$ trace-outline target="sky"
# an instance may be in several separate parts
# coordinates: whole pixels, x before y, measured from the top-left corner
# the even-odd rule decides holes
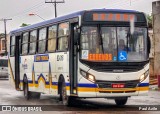
[[[20,28],[20,26],[22,23],[33,24],[43,21],[44,18],[46,20],[54,18],[54,6],[53,4],[45,3],[45,0],[5,0],[0,0],[0,20],[3,19],[13,19],[8,21],[7,22],[7,33],[8,33],[12,30]],[[110,9],[130,9],[139,11],[144,12],[147,14],[151,14],[152,10],[152,2],[155,0],[65,0],[65,3],[61,4],[57,4],[57,12],[58,16],[60,16],[74,12],[82,10],[95,9],[99,9],[103,8]],[[3,21],[0,21],[0,33],[3,33],[4,31],[4,25]],[[30,16],[28,15],[32,13],[37,14],[33,16]],[[56,0],[59,1],[64,1],[62,0]],[[46,0],[47,1],[52,1],[50,0]],[[39,15],[40,17],[36,16]]]

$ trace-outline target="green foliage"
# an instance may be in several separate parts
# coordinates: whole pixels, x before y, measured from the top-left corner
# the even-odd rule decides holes
[[[19,27],[23,27],[28,26],[31,24],[21,23],[23,24]]]
[[[153,27],[153,15],[151,14],[152,15],[147,15],[148,27],[152,29]]]
[[[4,37],[6,35],[4,33],[0,33],[0,38]]]

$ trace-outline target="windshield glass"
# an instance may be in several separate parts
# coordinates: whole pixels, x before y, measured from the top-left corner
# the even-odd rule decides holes
[[[81,43],[81,59],[90,61],[115,62],[137,62],[146,61],[148,56],[147,55],[147,30],[146,28],[140,28],[136,27],[133,35],[130,34],[130,28],[128,27],[98,27],[94,26],[96,27],[82,27],[80,45]]]

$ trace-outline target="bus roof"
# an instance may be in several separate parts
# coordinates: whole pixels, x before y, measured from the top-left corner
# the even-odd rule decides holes
[[[128,13],[141,13],[139,12],[134,10],[130,10],[116,9],[107,9],[103,8],[105,9],[99,9],[85,10],[81,11],[66,15],[62,16],[52,19],[48,20],[38,23],[31,25],[18,29],[11,31],[10,34],[18,33],[24,31],[30,30],[36,28],[47,25],[57,22],[58,22],[72,18],[76,17],[80,15],[83,15],[85,11],[86,12],[91,11],[91,12],[93,11],[97,12],[95,11],[100,12],[106,12],[104,11],[109,12],[113,12]]]

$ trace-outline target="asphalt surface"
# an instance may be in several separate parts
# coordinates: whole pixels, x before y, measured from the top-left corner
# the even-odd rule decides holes
[[[148,96],[137,96],[129,98],[127,104],[124,106],[120,107],[116,106],[114,100],[104,99],[105,98],[81,99],[76,99],[74,102],[74,106],[70,107],[64,106],[63,107],[62,102],[59,101],[57,97],[52,97],[54,96],[42,94],[40,99],[34,99],[28,100],[28,101],[24,99],[22,91],[17,91],[10,85],[8,80],[2,80],[1,78],[0,83],[0,105],[8,105],[25,106],[27,105],[42,106],[43,109],[47,109],[51,111],[55,111],[55,113],[74,114],[74,113],[79,114],[83,113],[88,114],[92,113],[93,114],[99,114],[108,113],[106,112],[117,114],[116,112],[120,113],[120,114],[125,112],[126,113],[134,113],[136,110],[136,113],[143,114],[148,114],[152,113],[155,114],[159,114],[160,112],[154,110],[158,107],[159,110],[160,108],[160,91],[149,91]],[[138,111],[139,109],[139,107],[146,107],[146,105],[151,105],[149,106],[153,109],[149,111]],[[5,112],[5,114],[9,113],[10,112]],[[0,113],[3,113],[2,110]],[[36,114],[40,114],[42,113],[38,113]],[[15,113],[18,114],[19,112]],[[50,113],[52,112],[47,112]]]

